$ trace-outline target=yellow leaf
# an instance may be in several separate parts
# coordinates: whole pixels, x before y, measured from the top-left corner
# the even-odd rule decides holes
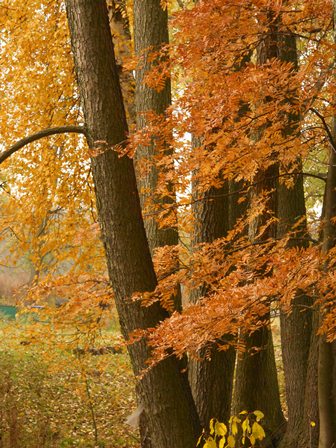
[[[252,413],[256,416],[256,421],[259,422],[264,416],[264,414],[260,411],[257,410]]]
[[[210,434],[213,435],[214,433],[214,428],[215,420],[213,417],[210,421],[210,426],[209,424],[210,428]]]
[[[247,417],[242,423],[242,427],[244,434],[247,432],[249,433],[251,429],[249,422],[249,420]]]
[[[224,438],[226,437],[224,437],[220,439],[219,444],[219,448],[224,448],[226,439]]]
[[[256,439],[252,434],[249,438],[252,446],[254,446],[256,442]]]
[[[196,446],[197,448],[200,444],[203,438],[203,431],[202,433],[197,442],[197,444]]]
[[[231,431],[234,437],[238,432],[238,426],[236,422],[234,420],[231,427]]]
[[[228,446],[230,448],[234,448],[235,446],[235,438],[231,435],[229,435],[227,440]]]
[[[252,434],[257,440],[261,440],[265,438],[265,432],[261,425],[258,424],[260,423],[254,422],[252,426]]]
[[[244,410],[242,411],[238,414],[244,415],[248,414],[248,411]]]
[[[203,447],[204,448],[217,448],[216,443],[212,437],[209,437]]]
[[[215,427],[215,433],[220,436],[225,436],[227,433],[227,428],[225,424],[224,423],[216,422]]]
[[[317,424],[313,421],[310,422],[311,427],[315,427],[316,425]]]

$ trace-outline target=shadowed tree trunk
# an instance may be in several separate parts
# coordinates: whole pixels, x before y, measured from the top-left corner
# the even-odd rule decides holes
[[[306,387],[311,387],[307,382],[308,366],[312,329],[312,299],[298,289],[297,297],[293,300],[290,314],[281,313],[280,317],[281,325],[281,340],[282,354],[285,378],[285,384],[288,412],[288,424],[280,447],[287,448],[298,448],[300,441],[311,428],[304,411]],[[303,187],[302,164],[298,159],[296,169],[292,176],[293,186],[289,187],[280,182],[278,186],[278,216],[279,220],[277,233],[280,238],[284,236],[292,231],[288,244],[289,247],[308,247],[308,238],[306,222],[306,213],[304,191]],[[292,62],[293,70],[297,71],[298,65],[296,43],[296,38],[292,33],[281,34],[279,58],[285,62]],[[284,131],[284,138],[289,137],[298,132],[300,120],[298,113],[293,112],[288,118],[288,127]]]
[[[322,334],[319,339],[318,381],[319,410],[320,428],[319,448],[326,448],[336,446],[336,342],[328,343]],[[336,211],[336,157],[335,148],[330,148],[329,165],[327,178],[324,209],[325,211],[323,233],[323,243],[322,250],[325,254],[336,245],[336,227],[335,223]],[[336,117],[333,117],[332,124],[332,129],[333,141],[336,142]],[[329,269],[326,265],[324,269]]]
[[[320,429],[319,448],[336,447],[336,340],[332,343],[328,343],[322,334],[319,339],[318,383],[319,409]],[[336,244],[336,225],[335,221],[336,215],[336,115],[332,117],[331,132],[332,139],[329,156],[329,163],[324,201],[324,215],[323,238],[322,253],[327,254],[330,249],[335,248]],[[336,43],[336,27],[335,23],[336,17],[336,1],[333,0],[333,23],[334,43]],[[328,264],[326,264],[325,269],[329,269]],[[322,312],[320,317],[321,321],[323,317]]]
[[[134,0],[134,42],[136,54],[139,58],[138,66],[136,70],[136,86],[135,97],[137,130],[144,129],[148,124],[147,112],[153,112],[158,115],[165,115],[167,109],[171,104],[171,81],[167,79],[163,88],[159,91],[148,86],[145,82],[145,75],[159,62],[153,55],[169,42],[168,27],[168,9],[163,9],[160,0]],[[157,147],[158,139],[153,134],[150,146],[138,146],[136,153],[136,164],[140,165],[139,172],[142,165],[147,165],[148,172],[144,175],[139,174],[137,180],[142,207],[146,210],[148,205],[149,214],[144,219],[146,232],[151,252],[157,247],[168,245],[176,245],[178,241],[177,226],[159,230],[156,213],[151,213],[151,205],[157,205],[162,206],[174,203],[174,191],[171,186],[169,197],[159,198],[156,192],[159,173],[153,160],[158,151]],[[173,152],[167,145],[158,149],[168,155]]]
[[[212,417],[222,422],[228,422],[231,412],[234,370],[236,358],[235,348],[231,347],[225,351],[219,351],[216,343],[210,348],[199,351],[200,360],[189,360],[189,378],[202,426],[207,428]],[[242,196],[241,191],[244,187],[244,182],[224,181],[222,187],[218,188],[211,187],[208,191],[199,194],[196,181],[193,185],[193,204],[192,208],[195,222],[191,244],[195,248],[202,243],[210,243],[219,238],[226,237],[229,230],[233,229],[246,210],[246,202],[239,202]],[[190,295],[190,301],[194,303],[202,299],[207,293],[207,288],[203,286],[192,291]],[[235,67],[237,71],[242,69],[250,60],[250,53],[248,52]],[[248,106],[242,103],[238,116],[238,121],[248,110]],[[194,148],[202,143],[197,138],[193,138]],[[222,336],[221,344],[226,343],[226,335]],[[211,151],[211,147],[207,149]]]
[[[234,404],[234,413],[244,410],[252,411],[261,410],[265,415],[265,421],[264,425],[266,432],[265,446],[269,447],[276,446],[281,438],[285,422],[281,408],[277,375],[269,314],[263,316],[264,326],[249,336],[242,335],[246,343],[246,352],[239,355],[237,363]],[[251,239],[254,243],[259,229],[277,214],[277,198],[276,187],[279,168],[276,160],[267,170],[258,172],[254,181],[256,185],[253,189],[251,200],[263,193],[267,193],[266,211],[253,222],[249,231]],[[277,33],[277,24],[270,12],[270,21],[269,30],[265,35],[258,51],[257,61],[260,66],[272,58],[278,58]],[[271,224],[261,237],[265,241],[276,238],[276,224]]]
[[[236,374],[234,402],[234,415],[243,410],[253,411],[260,410],[265,414],[265,421],[264,426],[266,433],[265,446],[270,447],[276,446],[281,438],[285,422],[281,408],[278,382],[269,314],[263,317],[264,322],[264,326],[255,332],[250,336],[241,335],[246,344],[246,351],[238,356]],[[255,228],[253,233],[273,217],[277,210],[276,185],[276,180],[278,173],[278,165],[273,165],[267,170],[256,176],[256,187],[253,194],[257,195],[263,192],[268,192],[267,208],[270,213],[265,213],[259,221],[254,223]],[[276,231],[275,224],[269,226],[268,231],[263,234],[265,241],[275,237]]]
[[[148,121],[146,114],[151,111],[158,115],[164,116],[167,109],[171,104],[171,86],[170,79],[167,79],[163,89],[159,91],[148,86],[145,82],[145,76],[158,61],[152,56],[153,52],[159,51],[162,46],[169,43],[168,26],[168,9],[163,9],[160,0],[134,0],[134,45],[136,54],[139,59],[138,66],[136,70],[135,85],[136,125],[138,131],[146,128]],[[140,145],[136,150],[137,183],[142,207],[145,211],[144,222],[150,250],[152,255],[157,247],[174,245],[178,245],[178,231],[177,226],[164,229],[160,229],[157,223],[157,215],[151,212],[151,203],[159,202],[160,206],[168,206],[175,202],[173,188],[169,189],[172,196],[158,199],[156,191],[159,173],[153,159],[160,149],[164,151],[166,155],[172,153],[168,146],[161,148],[156,147],[157,140],[154,134],[150,146]],[[146,416],[143,412],[140,421],[140,429],[143,448],[148,448],[152,446],[149,433],[146,429]],[[175,309],[181,310],[181,295],[179,291],[175,298]],[[149,165],[144,173],[140,172],[146,167],[142,165]],[[176,259],[176,268],[179,263]],[[149,210],[146,214],[147,205]]]
[[[132,160],[126,157],[119,157],[114,146],[120,144],[127,138],[127,125],[117,71],[105,0],[67,0],[66,6],[80,94],[87,128],[90,135],[90,146],[99,146],[100,154],[91,160],[96,192],[97,205],[107,259],[109,274],[113,289],[123,335],[127,339],[130,332],[138,328],[146,328],[154,326],[167,316],[158,303],[146,309],[141,307],[140,303],[129,301],[135,291],[152,291],[156,285],[156,280],[141,214],[140,204]],[[144,375],[139,382],[139,394],[147,415],[147,421],[153,444],[157,448],[194,448],[199,429],[198,417],[189,387],[180,371],[178,363],[174,357],[159,364]],[[150,353],[146,340],[142,339],[128,348],[133,369],[136,375],[141,372]]]
[[[235,360],[235,350],[231,348],[225,351],[218,351],[218,346],[214,345],[211,349],[206,350],[207,356],[205,360],[205,349],[199,353],[201,360],[189,360],[189,378],[198,412],[200,416],[201,423],[203,427],[207,428],[211,418],[217,418],[219,421],[226,422],[230,415],[233,380],[233,375]],[[193,208],[195,223],[194,235],[192,243],[195,248],[200,243],[210,243],[218,238],[225,237],[229,229],[229,215],[228,182],[225,182],[222,188],[212,188],[201,195],[203,200],[195,200]],[[207,292],[207,287],[201,287],[191,292],[190,300],[197,303]],[[197,194],[197,189],[194,188],[194,194]]]

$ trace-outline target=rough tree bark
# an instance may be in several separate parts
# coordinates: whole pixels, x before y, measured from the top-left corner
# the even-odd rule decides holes
[[[123,335],[128,338],[129,333],[135,329],[152,327],[167,316],[157,303],[149,308],[143,308],[140,303],[130,301],[132,294],[137,291],[152,291],[157,284],[143,223],[133,164],[128,157],[119,157],[114,147],[121,144],[127,136],[127,125],[115,59],[105,0],[67,0],[66,5],[76,70],[86,125],[90,136],[90,145],[100,146],[101,153],[92,159],[92,168],[96,191],[97,205],[105,248],[109,274],[113,289]],[[139,391],[147,416],[148,425],[155,448],[193,448],[199,431],[198,418],[190,390],[180,372],[179,365],[174,357],[160,363],[143,376],[139,383]],[[129,347],[129,352],[134,372],[137,376],[145,366],[150,352],[143,339]]]
[[[234,372],[236,357],[236,353],[233,347],[225,351],[218,351],[216,344],[200,352],[200,360],[189,360],[189,378],[200,419],[203,427],[208,427],[211,418],[216,418],[220,421],[225,422],[229,419],[231,412]],[[192,208],[195,221],[194,231],[191,243],[195,249],[199,243],[211,243],[217,239],[227,236],[228,231],[234,228],[239,218],[241,218],[246,210],[246,202],[240,202],[241,196],[241,191],[244,187],[243,182],[223,181],[222,187],[218,188],[213,187],[199,196],[197,182],[193,183],[193,204]],[[207,288],[201,287],[192,291],[190,295],[190,301],[194,303],[202,299],[207,294]],[[246,53],[235,67],[237,71],[242,69],[250,60],[250,53]],[[238,116],[238,121],[248,110],[248,106],[242,103]],[[193,138],[193,143],[195,147],[201,144],[198,138]],[[224,334],[222,342],[226,340]]]
[[[205,350],[199,352],[200,360],[189,360],[189,378],[193,393],[194,398],[201,422],[202,426],[207,428],[211,418],[217,418],[219,421],[226,422],[230,415],[233,381],[233,376],[235,361],[235,350],[231,348],[225,351],[218,351],[218,346],[214,345],[206,350],[207,357],[204,360]],[[208,243],[212,242],[218,238],[225,237],[229,229],[229,213],[228,184],[226,181],[222,187],[217,189],[214,187],[202,194],[202,200],[194,202],[193,211],[195,222],[194,234],[192,243],[195,248],[200,243]],[[201,287],[191,292],[190,299],[193,302],[198,302],[207,292],[206,287]],[[194,194],[197,194],[197,188],[194,188]]]
[[[168,9],[163,9],[160,0],[134,0],[134,44],[136,54],[139,58],[138,66],[136,70],[136,84],[135,97],[137,130],[144,129],[148,124],[146,113],[153,112],[158,115],[165,115],[167,109],[171,104],[171,81],[167,79],[163,88],[159,91],[148,86],[145,82],[145,75],[159,62],[153,55],[169,42],[168,25]],[[178,241],[178,235],[176,226],[164,229],[159,229],[156,216],[150,212],[150,202],[159,202],[160,206],[168,205],[174,202],[174,190],[170,188],[171,197],[158,198],[155,190],[158,182],[159,172],[152,160],[157,153],[155,134],[153,134],[151,144],[147,146],[140,145],[136,152],[136,163],[140,165],[147,164],[149,169],[146,175],[138,175],[138,185],[141,203],[144,210],[149,203],[149,213],[144,219],[147,237],[151,251],[158,247],[166,245],[176,245]],[[171,149],[166,144],[165,154],[171,154]]]
[[[288,422],[285,434],[281,444],[282,448],[298,448],[301,440],[308,434],[310,429],[309,418],[304,412],[305,406],[306,387],[311,385],[307,383],[308,367],[312,330],[312,299],[299,290],[297,296],[293,301],[290,315],[282,312],[280,316],[281,328],[281,342],[285,381],[286,395],[288,411]],[[308,247],[308,238],[306,222],[306,213],[304,192],[301,160],[298,160],[296,169],[292,176],[293,186],[289,187],[280,182],[278,186],[278,217],[279,221],[277,231],[278,237],[282,237],[291,232],[288,247]],[[296,40],[295,36],[288,32],[287,34],[281,33],[279,45],[279,58],[285,62],[292,62],[293,70],[297,71],[298,67]],[[284,138],[289,137],[298,132],[300,120],[299,113],[293,112],[288,118],[288,125],[284,132]],[[292,230],[296,225],[295,232]]]
[[[237,363],[234,402],[234,412],[236,413],[242,410],[261,410],[265,415],[265,426],[267,438],[264,443],[268,447],[277,446],[284,430],[285,420],[281,408],[278,383],[269,314],[264,317],[264,326],[250,336],[245,338],[247,351],[239,356]],[[267,170],[257,172],[251,200],[262,193],[267,193],[267,211],[254,222],[249,231],[251,240],[255,242],[255,236],[258,230],[277,214],[277,203],[276,182],[279,172],[279,168],[276,160]],[[277,34],[277,24],[270,12],[269,28],[258,50],[257,61],[260,66],[271,59],[278,57]],[[263,241],[271,240],[276,237],[276,224],[271,224],[263,235]]]
[[[138,66],[135,73],[135,96],[136,126],[138,131],[146,128],[148,121],[145,113],[152,112],[163,117],[171,103],[171,84],[170,79],[166,80],[164,88],[159,91],[148,86],[145,82],[146,75],[158,61],[152,55],[169,42],[168,23],[168,9],[163,9],[160,0],[134,0],[133,4],[134,24],[134,45],[136,54],[139,59]],[[153,158],[158,153],[155,134],[149,146],[140,145],[136,150],[136,164],[137,182],[142,209],[146,210],[147,203],[152,201],[155,203],[157,196],[156,189],[160,173],[153,162]],[[156,215],[150,213],[150,205],[148,216],[144,215],[144,222],[150,250],[152,255],[157,247],[174,245],[178,245],[178,231],[177,226],[163,229],[159,228]],[[146,416],[144,412],[140,419],[140,427],[142,447],[147,448],[152,447],[150,434],[146,429]],[[161,206],[169,206],[174,200],[174,191],[170,188],[171,198],[157,198]],[[175,308],[181,311],[181,295],[179,290],[175,297]],[[167,146],[161,149],[167,154],[172,152]],[[140,173],[146,164],[150,166],[144,173]],[[176,267],[179,261],[176,260]]]
[[[255,332],[250,336],[241,337],[245,339],[246,347],[246,352],[240,354],[237,361],[236,376],[234,395],[234,413],[236,414],[243,410],[253,411],[254,410],[261,410],[265,415],[265,421],[264,426],[267,437],[264,443],[266,447],[273,447],[277,446],[282,436],[285,424],[285,420],[281,408],[278,381],[275,361],[272,334],[270,327],[269,314],[263,317],[264,322],[264,326]],[[277,209],[276,186],[276,180],[278,173],[278,165],[273,165],[267,170],[257,175],[255,180],[257,185],[253,194],[257,195],[267,191],[269,195],[267,203],[267,207],[270,213],[266,213],[258,223],[254,223],[256,230],[273,217]],[[272,225],[263,235],[264,240],[273,239],[276,235],[275,225]]]

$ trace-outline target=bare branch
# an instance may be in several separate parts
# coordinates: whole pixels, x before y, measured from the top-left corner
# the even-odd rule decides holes
[[[48,136],[59,134],[70,133],[76,133],[85,135],[88,139],[88,134],[87,129],[83,126],[59,126],[61,127],[49,128],[45,129],[22,139],[17,142],[12,146],[0,154],[0,164],[2,163],[13,154],[28,144]]]
[[[336,143],[334,140],[333,136],[329,127],[323,115],[316,109],[311,107],[309,110],[311,111],[320,119],[327,134],[329,141],[334,152],[336,153]]]

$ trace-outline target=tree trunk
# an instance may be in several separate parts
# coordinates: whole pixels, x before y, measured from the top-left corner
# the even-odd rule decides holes
[[[149,124],[145,113],[152,112],[164,116],[167,109],[171,104],[171,84],[168,78],[163,89],[158,91],[146,85],[145,80],[146,73],[150,71],[157,61],[151,59],[151,53],[160,50],[162,46],[169,42],[168,25],[168,10],[162,8],[160,0],[134,0],[134,44],[136,55],[140,59],[136,70],[135,85],[136,125],[138,131],[143,129]],[[137,181],[142,208],[145,212],[144,222],[150,250],[152,255],[157,247],[174,245],[178,245],[178,233],[177,226],[169,228],[160,229],[157,223],[157,216],[149,211],[146,217],[146,208],[149,202],[157,197],[156,191],[159,173],[153,162],[154,157],[158,151],[156,147],[156,138],[153,134],[151,144],[147,146],[140,145],[136,151]],[[147,418],[144,412],[140,420],[140,428],[142,448],[148,448],[152,446],[149,432],[146,427]],[[179,290],[175,298],[175,309],[181,310],[181,295]],[[173,202],[172,198],[159,198],[160,205],[169,206]],[[152,165],[148,172],[142,173],[145,164]],[[171,152],[167,148],[162,148],[166,154]],[[171,196],[174,197],[173,191],[171,187]],[[186,369],[184,364],[180,370]],[[176,267],[179,261],[176,260]]]
[[[266,430],[265,446],[270,447],[277,446],[284,430],[285,420],[281,408],[278,382],[269,314],[263,317],[264,326],[250,336],[242,335],[246,345],[246,351],[238,357],[236,373],[234,404],[234,414],[244,410],[252,411],[261,410],[265,415],[264,425]],[[254,221],[250,227],[249,232],[251,241],[256,242],[255,238],[259,229],[277,214],[277,195],[276,191],[279,168],[276,160],[267,170],[258,172],[254,181],[256,186],[254,187],[251,200],[253,205],[253,196],[257,197],[263,192],[268,194],[266,212]],[[270,59],[278,57],[277,28],[277,22],[270,12],[269,31],[265,35],[257,56],[258,64],[262,65]],[[276,235],[276,227],[273,223],[263,234],[263,241],[272,240]],[[263,129],[259,130],[262,136]]]
[[[114,147],[121,144],[127,138],[127,125],[115,60],[105,0],[67,0],[66,4],[72,45],[85,120],[91,138],[90,146],[99,146],[100,153],[92,159],[92,168],[96,191],[97,205],[105,248],[109,274],[113,289],[123,335],[127,339],[130,332],[136,329],[152,327],[167,316],[158,303],[145,309],[139,302],[132,302],[130,298],[134,292],[153,291],[156,285],[156,280],[141,214],[140,204],[132,160],[127,157],[119,157]],[[139,382],[139,391],[147,416],[149,429],[155,448],[194,448],[199,429],[199,422],[190,390],[179,370],[179,365],[174,357],[160,363],[145,374]],[[128,347],[134,372],[137,376],[145,367],[150,351],[144,339]]]
[[[319,430],[319,421],[318,398],[318,352],[319,338],[317,334],[318,328],[318,312],[314,307],[312,318],[312,330],[310,344],[310,348],[307,368],[305,396],[303,409],[302,424],[297,446],[299,448],[318,448]],[[315,426],[311,425],[314,421]]]
[[[264,322],[264,326],[248,337],[244,335],[241,336],[246,344],[246,351],[238,356],[236,375],[234,402],[234,415],[243,410],[251,411],[258,410],[262,411],[265,415],[265,421],[264,425],[267,436],[264,446],[271,447],[276,446],[281,438],[284,428],[285,421],[281,409],[277,374],[274,353],[272,334],[270,327],[269,314],[263,317]],[[267,191],[269,195],[267,207],[270,213],[266,213],[255,223],[250,231],[252,240],[255,241],[254,236],[259,228],[269,220],[277,211],[276,184],[276,180],[278,173],[278,166],[275,164],[264,172],[258,174],[256,178],[256,187],[254,193],[256,195]],[[274,238],[276,230],[273,224],[262,237],[266,240]]]
[[[215,343],[212,348],[200,352],[200,360],[189,360],[189,378],[202,426],[207,428],[211,418],[216,418],[222,422],[227,422],[231,413],[234,371],[236,358],[236,353],[233,347],[225,351],[219,351]],[[202,194],[202,201],[199,197],[196,182],[193,186],[193,204],[192,208],[195,221],[195,225],[192,242],[193,248],[202,243],[210,243],[217,239],[227,236],[228,231],[233,229],[246,210],[247,202],[240,202],[241,192],[244,187],[244,182],[225,181],[222,187],[217,189],[214,187]],[[191,292],[190,301],[194,303],[200,300],[208,292],[204,286]],[[238,71],[242,69],[250,60],[251,53],[249,51],[234,68]],[[238,116],[238,120],[248,112],[248,104],[242,104]],[[200,145],[200,141],[193,137],[193,146]],[[226,338],[224,334],[223,341]]]
[[[167,109],[171,104],[171,81],[167,79],[163,88],[159,91],[148,86],[145,82],[145,76],[158,62],[156,57],[153,61],[153,55],[169,42],[168,27],[168,10],[162,8],[160,0],[134,0],[134,41],[136,55],[140,58],[136,72],[136,89],[135,93],[137,130],[143,129],[149,124],[145,113],[152,112],[158,115],[165,115]],[[147,237],[151,251],[161,246],[178,244],[177,226],[159,230],[156,216],[152,209],[158,202],[160,206],[168,205],[174,202],[174,192],[172,186],[168,189],[171,197],[159,198],[156,192],[159,174],[154,162],[154,158],[158,151],[156,147],[159,142],[153,134],[151,144],[147,146],[140,145],[136,152],[136,162],[140,167],[137,179],[141,203],[143,210],[149,209],[144,218]],[[173,153],[167,146],[159,149],[167,155]],[[148,173],[141,175],[141,169],[143,164],[147,164]]]
[[[200,417],[201,423],[204,428],[208,428],[210,419],[215,418],[222,422],[226,422],[230,415],[233,381],[233,376],[235,361],[235,351],[232,347],[225,351],[219,351],[215,343],[211,349],[206,349],[207,358],[203,349],[199,354],[201,360],[189,360],[189,380],[191,385],[196,406]],[[221,237],[225,237],[229,228],[229,213],[228,184],[226,181],[221,189],[212,188],[202,195],[203,199],[194,203],[193,209],[195,221],[194,237],[192,243],[194,247],[201,243],[205,242],[209,243]],[[200,300],[202,296],[206,295],[207,291],[205,286],[192,291],[190,298],[191,302],[196,302]]]
[[[288,411],[288,424],[280,447],[287,448],[298,448],[303,436],[311,427],[304,412],[306,391],[311,385],[307,383],[308,364],[312,331],[312,299],[298,289],[297,296],[293,301],[290,315],[281,311],[280,317],[281,327],[281,342],[285,381],[286,395]],[[306,222],[306,213],[304,191],[303,187],[302,164],[298,159],[297,174],[293,173],[292,178],[294,185],[289,187],[279,181],[278,190],[278,217],[279,221],[277,231],[278,237],[283,237],[289,232],[293,232],[296,224],[295,232],[290,237],[288,247],[308,247],[308,238]],[[297,71],[298,65],[296,43],[296,38],[292,33],[282,34],[279,46],[280,50],[279,55],[280,59],[285,62],[292,62],[293,70]],[[288,118],[288,127],[284,131],[283,136],[288,138],[298,131],[300,119],[297,113],[291,113]]]
[[[319,340],[318,384],[319,406],[320,429],[319,448],[325,448],[336,447],[336,340],[332,343],[328,343],[322,334]],[[335,248],[336,244],[336,225],[335,221],[336,215],[336,158],[335,147],[330,147],[329,163],[324,201],[324,215],[323,240],[322,253],[327,254],[330,249]],[[336,0],[333,0],[333,7],[334,41],[336,44]],[[331,131],[333,142],[336,142],[336,116],[334,115],[331,126]],[[324,318],[321,312],[320,319]],[[324,267],[328,270],[328,265]]]
[[[320,431],[319,448],[336,447],[336,342],[328,343],[322,334],[319,340],[318,382],[319,405]],[[323,243],[322,250],[325,254],[336,245],[336,226],[334,220],[336,216],[336,156],[335,151],[332,147],[330,150],[328,174],[327,178],[324,209],[325,211],[323,233]],[[334,141],[336,141],[336,118],[334,116],[332,124],[332,133]]]
[[[293,300],[290,315],[282,312],[280,316],[281,328],[281,342],[285,381],[286,395],[288,411],[288,423],[285,436],[281,444],[282,448],[298,448],[302,433],[307,430],[307,417],[304,413],[305,390],[312,385],[307,383],[308,364],[312,331],[312,299],[302,291],[298,290],[296,298]],[[288,188],[283,183],[278,186],[279,209],[278,214],[279,221],[278,228],[278,236],[282,237],[292,230],[293,226],[301,219],[302,223],[290,239],[289,246],[294,247],[305,247],[308,241],[307,237],[305,219],[305,204],[302,174],[294,175],[294,187]]]
[[[135,87],[135,80],[132,71],[131,71],[125,67],[125,63],[132,55],[132,39],[129,20],[127,13],[127,9],[126,0],[107,0],[108,13],[110,26],[114,47],[116,63],[117,63],[119,77],[129,129],[132,131],[135,129],[136,116],[134,99]]]

